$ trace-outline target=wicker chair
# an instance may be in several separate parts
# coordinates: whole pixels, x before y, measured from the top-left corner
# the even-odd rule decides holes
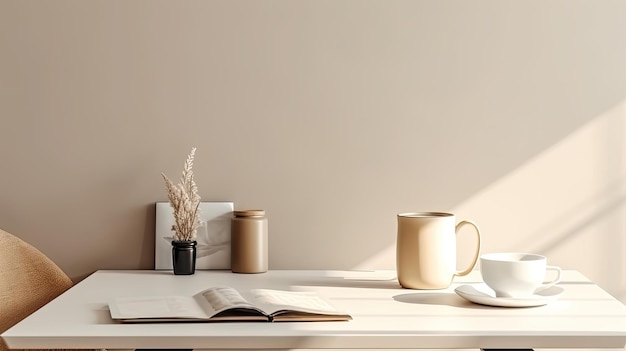
[[[73,283],[69,277],[52,261],[45,255],[34,247],[6,231],[0,230],[0,333],[5,331],[71,287]],[[4,342],[0,339],[0,351],[9,350]]]

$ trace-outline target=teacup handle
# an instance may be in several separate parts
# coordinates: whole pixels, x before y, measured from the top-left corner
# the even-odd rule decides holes
[[[541,291],[550,287],[551,287],[560,282],[561,278],[562,272],[561,268],[557,266],[546,266],[546,271],[551,270],[553,270],[557,272],[557,277],[553,280],[546,283],[543,283],[539,288],[534,291],[536,292]]]
[[[477,237],[477,245],[474,258],[468,268],[462,271],[457,272],[453,275],[458,276],[464,276],[470,273],[475,267],[478,260],[480,254],[481,244],[481,236],[480,231],[477,225],[473,222],[464,220],[458,223],[455,228],[455,234],[458,235],[460,228],[466,225],[470,225],[474,227]]]

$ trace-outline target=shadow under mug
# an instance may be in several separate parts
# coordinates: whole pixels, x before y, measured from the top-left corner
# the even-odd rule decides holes
[[[454,214],[442,212],[416,212],[397,214],[397,224],[396,265],[399,283],[403,288],[418,289],[443,289],[449,287],[455,276],[461,276],[469,274],[475,267],[480,254],[481,240],[480,230],[476,224],[470,221],[462,221],[457,224]],[[475,249],[474,256],[469,266],[464,270],[458,271],[456,267],[457,258],[456,237],[460,229],[466,225],[474,227],[477,238],[477,245]]]

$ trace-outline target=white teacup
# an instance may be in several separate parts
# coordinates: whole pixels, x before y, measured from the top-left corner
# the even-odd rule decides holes
[[[529,296],[539,291],[557,284],[561,278],[561,269],[556,266],[547,266],[547,261],[546,257],[538,254],[518,253],[492,253],[480,255],[480,269],[483,280],[496,293],[496,297],[522,297]],[[548,282],[544,282],[547,270],[553,270],[557,272],[556,278]]]

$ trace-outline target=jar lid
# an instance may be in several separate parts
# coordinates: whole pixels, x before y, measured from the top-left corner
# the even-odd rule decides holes
[[[265,211],[263,210],[243,210],[239,211],[234,211],[234,215],[237,217],[261,217],[265,216]]]

